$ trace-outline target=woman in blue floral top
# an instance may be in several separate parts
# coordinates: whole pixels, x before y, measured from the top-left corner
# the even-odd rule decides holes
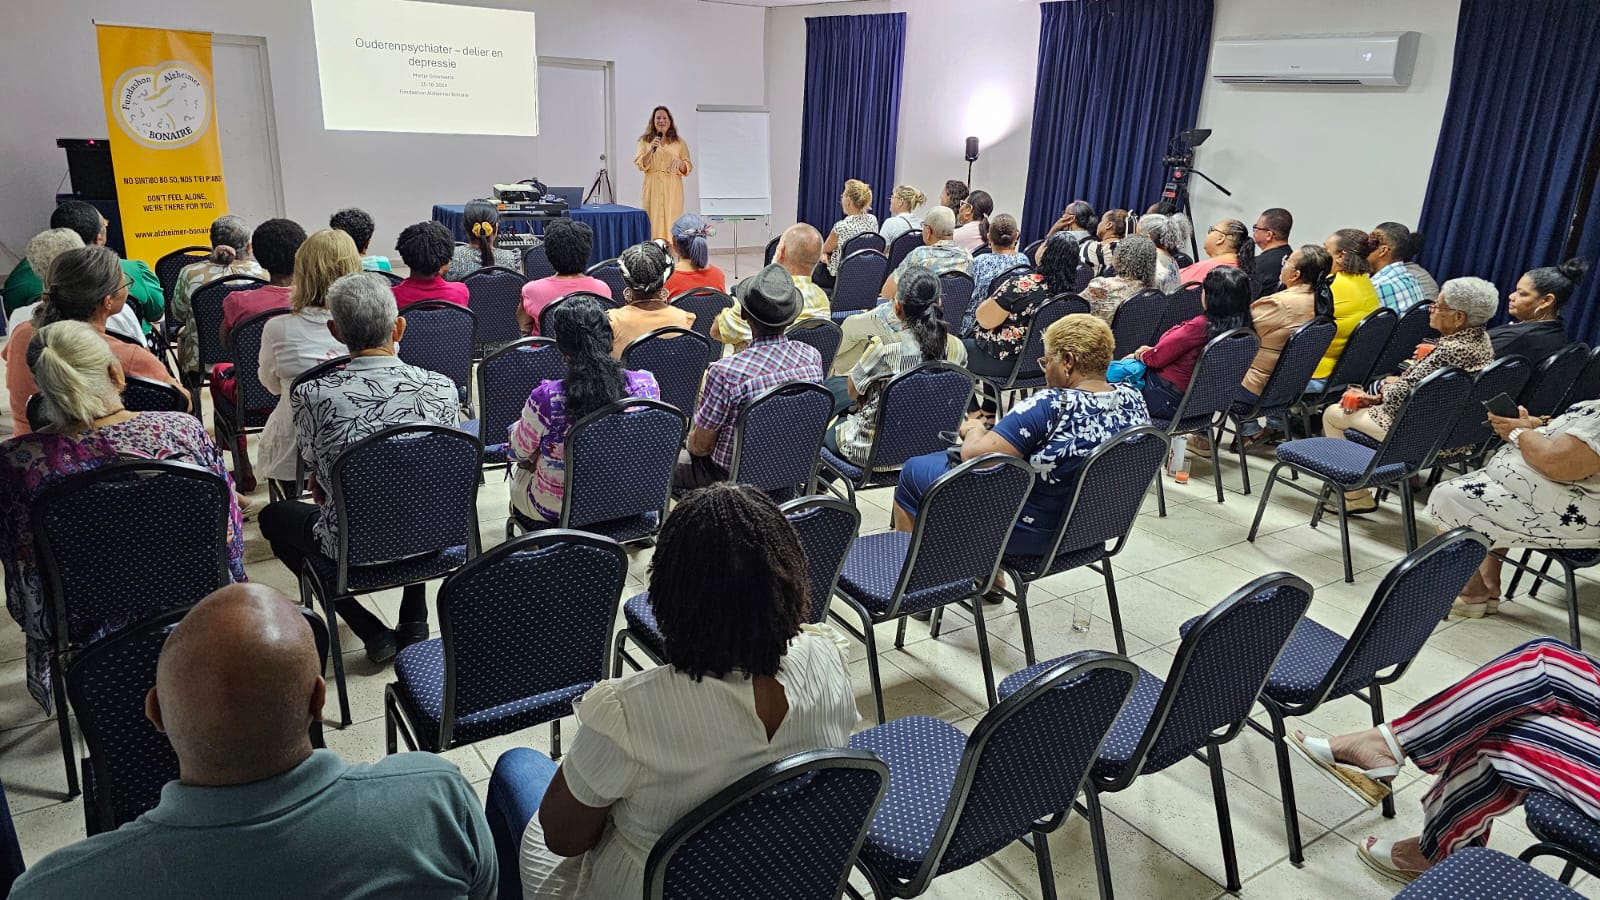
[[[1063,232],[1050,237],[1043,248],[1038,271],[1011,277],[994,287],[990,296],[978,305],[973,336],[964,340],[968,353],[968,368],[977,375],[1004,378],[1011,373],[1016,357],[1026,345],[1029,324],[1038,308],[1055,295],[1072,291],[1080,253],[1077,239]]]

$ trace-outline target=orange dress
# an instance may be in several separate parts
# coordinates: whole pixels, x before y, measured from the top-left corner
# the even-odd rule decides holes
[[[641,205],[650,218],[652,239],[671,241],[671,225],[683,212],[683,174],[679,174],[677,164],[681,162],[689,164],[689,172],[693,169],[687,145],[680,139],[663,142],[647,165],[646,159],[650,152],[650,141],[639,140],[634,164],[644,175]]]

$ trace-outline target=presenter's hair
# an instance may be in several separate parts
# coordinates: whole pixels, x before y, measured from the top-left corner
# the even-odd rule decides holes
[[[498,228],[498,212],[494,204],[486,200],[478,199],[467,202],[464,208],[464,220],[470,244],[479,249],[481,265],[485,267],[494,265],[494,251]]]
[[[994,216],[988,223],[988,241],[992,247],[1012,247],[1018,242],[1020,232],[1019,225],[1015,217],[1010,214],[1003,213]]]
[[[549,222],[544,231],[544,244],[548,260],[559,275],[582,275],[586,270],[592,247],[593,233],[589,225],[563,218]],[[612,298],[618,302],[623,298]]]
[[[208,259],[213,265],[226,266],[244,255],[251,242],[250,232],[243,218],[232,215],[224,215],[214,220],[210,228],[209,238],[213,249]]]
[[[873,194],[869,185],[857,179],[849,179],[844,183],[843,195],[855,209],[867,211],[872,204]]]
[[[692,213],[686,213],[678,218],[672,225],[671,232],[676,250],[681,258],[689,260],[696,269],[705,269],[709,262],[709,249],[707,239],[708,229],[701,217]]]
[[[665,143],[680,139],[676,128],[675,117],[667,106],[656,106],[652,110],[643,134],[640,136],[640,140],[648,142],[654,139],[656,135],[654,120],[657,112],[666,112],[669,119],[669,125],[664,138]]]
[[[276,218],[267,220],[257,227],[251,239],[252,250],[258,262],[275,278],[293,274],[296,254],[308,236],[300,224],[288,219]]]
[[[59,426],[74,430],[87,426],[118,403],[118,391],[110,372],[119,366],[106,341],[95,328],[84,322],[62,321],[43,328],[32,337],[26,351],[27,363],[34,376],[42,399],[44,418]]]
[[[454,252],[454,241],[450,232],[438,222],[429,221],[412,224],[401,231],[396,243],[396,248],[406,266],[412,270],[413,276],[430,276],[436,274],[450,262]]]
[[[32,320],[35,329],[40,330],[58,320],[88,321],[105,299],[121,290],[125,281],[120,259],[114,251],[102,245],[93,244],[60,254],[51,265],[48,281]]]
[[[342,230],[330,228],[311,234],[297,252],[294,270],[294,282],[291,290],[290,305],[292,313],[297,314],[308,308],[326,308],[328,290],[335,281],[344,276],[362,271],[360,255],[351,236]]]
[[[371,216],[360,208],[346,208],[336,212],[330,217],[329,227],[343,231],[350,235],[356,246],[358,253],[366,254],[375,230],[375,223]]]
[[[78,233],[86,246],[97,243],[103,231],[102,216],[94,206],[82,200],[69,200],[60,204],[52,214],[49,223],[51,228],[68,228]]]

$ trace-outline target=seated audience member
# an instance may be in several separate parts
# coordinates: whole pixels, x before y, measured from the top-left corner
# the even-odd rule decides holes
[[[1030,265],[1028,258],[1019,252],[1020,229],[1016,218],[1009,214],[999,214],[990,219],[987,226],[987,237],[991,252],[973,257],[966,272],[974,278],[973,302],[968,308],[968,320],[977,302],[987,297],[995,277],[1008,270],[1021,265]]]
[[[1289,339],[1299,328],[1316,317],[1332,319],[1334,303],[1330,281],[1331,258],[1322,246],[1307,244],[1285,257],[1274,283],[1284,285],[1283,289],[1251,303],[1251,317],[1260,342],[1259,350],[1243,380],[1237,399],[1240,403],[1255,404],[1279,363],[1281,354]],[[1263,431],[1256,420],[1242,422],[1240,432],[1248,448],[1263,440],[1269,440],[1286,431],[1286,423],[1269,415],[1269,431]]]
[[[85,247],[84,243],[78,233],[66,228],[57,228],[41,232],[29,240],[25,252],[25,261],[32,271],[42,273],[47,277],[55,258],[68,251]],[[21,323],[31,318],[40,301],[37,294],[27,302],[14,306],[9,302],[12,298],[6,295],[7,332],[13,331]]]
[[[263,328],[257,376],[266,391],[281,397],[292,385],[294,379],[321,362],[347,354],[347,347],[329,332],[328,290],[339,278],[363,271],[358,248],[347,232],[330,228],[312,234],[295,254],[294,279],[289,298],[290,314],[271,318]],[[259,438],[261,476],[282,483],[284,496],[292,496],[298,453],[291,403],[279,401],[272,409]]]
[[[151,332],[153,323],[163,318],[165,305],[165,295],[159,279],[146,263],[136,260],[121,260],[120,265],[129,283],[127,305],[113,321],[109,330],[139,340]],[[95,207],[85,201],[73,199],[61,203],[50,216],[50,229],[67,228],[78,234],[85,246],[105,244],[107,221]],[[18,307],[36,301],[44,291],[46,273],[35,271],[25,257],[11,273],[4,286],[4,307],[8,314]]]
[[[1035,312],[1048,300],[1072,288],[1080,255],[1076,239],[1065,233],[1056,233],[1045,242],[1037,271],[1014,276],[993,287],[991,295],[977,305],[972,336],[962,339],[968,354],[967,366],[974,374],[999,378],[1007,377],[1027,341],[1029,325]]]
[[[1335,336],[1315,371],[1307,390],[1314,392],[1321,390],[1341,355],[1352,331],[1363,319],[1381,306],[1377,293],[1371,282],[1367,257],[1371,250],[1370,236],[1360,229],[1342,229],[1329,237],[1323,245],[1332,262],[1333,279],[1331,289],[1334,298],[1333,317],[1336,324]]]
[[[840,323],[843,337],[834,358],[834,375],[827,380],[830,388],[843,405],[848,407],[847,377],[875,345],[894,345],[905,337],[911,320],[904,317],[898,308],[916,293],[907,286],[915,283],[919,290],[931,290],[933,294],[931,301],[934,315],[940,315],[941,283],[928,269],[914,268],[906,272],[905,280],[898,285],[896,300],[876,305],[873,309],[849,316]],[[967,353],[957,334],[949,332],[947,338],[949,346],[945,354],[929,359],[946,359],[959,365],[965,365]]]
[[[1113,209],[1102,215],[1092,240],[1081,244],[1082,261],[1094,267],[1097,274],[1105,275],[1111,270],[1113,257],[1120,241],[1128,235],[1129,215],[1127,210]]]
[[[143,346],[121,340],[106,333],[106,321],[124,309],[128,301],[129,288],[126,270],[115,252],[101,245],[91,245],[59,254],[51,265],[49,286],[32,318],[12,331],[0,356],[6,363],[6,379],[15,436],[31,432],[26,417],[26,400],[39,390],[26,362],[25,354],[35,331],[55,322],[68,320],[86,322],[101,334],[124,373],[165,382],[180,388],[158,358]]]
[[[987,232],[988,218],[993,212],[994,204],[991,196],[985,191],[975,190],[963,201],[957,214],[958,226],[952,236],[957,245],[971,253],[987,245]]]
[[[1094,315],[1071,314],[1053,323],[1045,333],[1045,377],[1049,387],[1023,400],[990,429],[976,413],[959,426],[961,460],[966,461],[992,452],[1026,459],[1035,471],[1034,483],[1005,549],[1009,555],[1042,556],[1072,499],[1083,462],[1098,446],[1126,429],[1150,422],[1140,391],[1128,385],[1106,383],[1106,372],[1115,343],[1109,326]],[[911,458],[904,466],[894,493],[894,530],[910,531],[922,499],[935,480],[949,468],[945,452]],[[1060,232],[1052,240],[1076,241]]]
[[[969,189],[965,182],[954,179],[946,181],[941,192],[940,204],[946,208],[954,215],[958,214],[961,203],[965,201],[969,194]]]
[[[825,442],[830,450],[857,465],[864,465],[873,439],[877,406],[887,380],[928,361],[948,361],[960,366],[966,362],[966,349],[945,326],[940,311],[940,286],[937,279],[925,270],[915,269],[908,272],[895,301],[877,308],[890,311],[892,323],[883,326],[875,311],[861,315],[874,316],[873,325],[883,330],[870,336],[856,362],[843,374],[828,378],[827,385],[835,395],[835,414],[843,414],[854,404],[858,409],[844,416],[826,435]]]
[[[680,455],[673,481],[675,489],[686,490],[725,480],[732,458],[735,420],[743,406],[765,390],[790,381],[823,382],[820,353],[810,345],[788,339],[784,332],[801,313],[802,290],[793,276],[793,270],[775,263],[766,267],[743,283],[739,305],[734,307],[752,334],[749,344],[735,354],[710,364],[685,449]]]
[[[921,230],[923,218],[917,211],[928,201],[926,195],[916,188],[906,185],[895,186],[890,196],[890,216],[881,223],[879,233],[884,239],[887,246],[892,246],[894,241],[907,232]]]
[[[1139,218],[1137,232],[1149,238],[1155,245],[1158,253],[1156,287],[1164,293],[1169,294],[1176,292],[1182,285],[1177,259],[1183,252],[1182,247],[1187,238],[1187,218],[1180,222],[1177,216],[1167,216],[1151,212]]]
[[[519,420],[510,430],[508,450],[516,464],[511,491],[511,511],[538,522],[559,522],[564,496],[564,444],[570,427],[586,416],[626,396],[659,400],[660,390],[651,372],[623,370],[612,352],[614,342],[605,309],[592,297],[574,297],[550,312],[551,335],[567,366],[565,379],[543,381],[532,390]]]
[[[869,185],[857,179],[849,179],[845,183],[840,202],[844,217],[834,224],[822,246],[821,260],[812,275],[813,282],[825,290],[832,290],[845,257],[844,249],[849,240],[861,234],[875,233],[878,229],[878,220],[871,210],[873,194]]]
[[[592,250],[593,232],[589,225],[563,218],[550,221],[545,229],[544,242],[547,257],[557,274],[528,282],[522,289],[522,302],[517,313],[524,333],[531,336],[539,336],[538,316],[554,300],[572,293],[587,292],[611,299],[611,289],[607,283],[585,273]]]
[[[1131,356],[1146,366],[1143,394],[1152,418],[1172,419],[1192,378],[1200,354],[1211,339],[1236,329],[1254,330],[1251,314],[1250,275],[1238,267],[1220,267],[1210,271],[1202,285],[1202,314],[1168,329],[1153,346],[1140,347]],[[1209,448],[1203,438],[1190,437],[1191,452],[1203,453]]]
[[[1255,289],[1258,296],[1264,296],[1276,292],[1280,284],[1279,279],[1284,262],[1293,250],[1288,241],[1293,224],[1293,217],[1287,210],[1275,207],[1263,211],[1252,228],[1251,235],[1256,247],[1254,266]]]
[[[473,200],[464,205],[464,223],[467,230],[467,243],[453,247],[453,254],[445,274],[447,281],[458,282],[481,268],[496,266],[521,272],[521,254],[517,250],[497,247],[499,214],[495,204],[486,200]]]
[[[41,586],[30,523],[31,504],[44,490],[70,475],[97,469],[127,456],[178,461],[196,465],[227,478],[222,456],[197,417],[182,412],[125,412],[120,395],[126,377],[103,334],[85,322],[63,321],[47,325],[19,346],[10,368],[30,370],[38,383],[43,417],[51,424],[41,431],[22,434],[0,444],[0,506],[6,511],[4,527],[0,528],[9,610],[22,627],[26,638],[28,689],[45,710],[50,710],[49,657],[53,644],[52,627],[55,617]],[[245,581],[241,514],[236,502],[231,505],[228,534],[229,568],[234,581]],[[95,251],[115,259],[111,250],[95,247]]]
[[[458,282],[446,280],[443,276],[452,262],[455,246],[451,233],[439,222],[429,221],[407,226],[397,238],[396,248],[410,273],[406,279],[392,288],[398,308],[402,310],[414,303],[426,300],[442,300],[468,307],[470,295],[467,286]]]
[[[798,223],[785,230],[781,236],[774,263],[788,272],[800,298],[800,312],[791,320],[796,322],[812,319],[830,320],[830,302],[827,293],[813,283],[811,276],[815,268],[822,243],[821,235],[816,229],[806,223]],[[710,334],[713,339],[731,345],[736,353],[752,343],[752,332],[748,318],[742,311],[743,290],[753,281],[752,276],[734,289],[734,304],[721,312],[713,322]]]
[[[1325,773],[1377,803],[1392,792],[1392,781],[1407,760],[1438,779],[1421,795],[1423,822],[1420,835],[1399,840],[1368,837],[1355,848],[1367,866],[1401,883],[1409,882],[1459,849],[1485,845],[1495,818],[1518,808],[1529,791],[1545,792],[1576,807],[1589,817],[1597,815],[1595,784],[1600,778],[1600,745],[1593,725],[1600,712],[1600,668],[1593,658],[1553,638],[1539,637],[1510,650],[1389,722],[1376,727],[1327,738],[1310,737],[1297,730],[1292,739]],[[1584,444],[1595,441],[1592,429]]]
[[[1424,242],[1423,234],[1412,232],[1402,251],[1405,254],[1403,260],[1406,269],[1418,282],[1421,286],[1425,301],[1432,302],[1438,295],[1440,286],[1428,271],[1415,261],[1415,256],[1421,253]]]
[[[1047,232],[1047,237],[1056,233],[1064,231],[1079,241],[1081,248],[1097,236],[1089,231],[1097,226],[1097,215],[1092,205],[1083,200],[1074,200],[1065,207],[1062,214]]]
[[[1401,314],[1426,299],[1422,286],[1406,267],[1403,257],[1412,237],[1410,230],[1400,223],[1386,222],[1375,227],[1369,237],[1371,249],[1368,255],[1369,266],[1372,270],[1371,281],[1383,305]]]
[[[457,388],[446,376],[404,364],[395,353],[406,328],[385,280],[370,272],[342,276],[327,291],[333,336],[347,346],[351,360],[345,368],[299,386],[289,396],[300,455],[305,461],[313,504],[289,498],[268,504],[260,514],[260,529],[276,557],[297,577],[308,554],[319,553],[334,559],[338,555],[339,539],[330,486],[333,462],[347,446],[389,427],[414,424],[432,424],[455,428],[458,423]],[[363,643],[369,660],[379,664],[392,658],[400,647],[428,638],[424,584],[405,586],[396,629],[392,631],[354,597],[340,601],[336,610]]]
[[[662,242],[651,241],[626,248],[618,259],[625,286],[625,306],[607,311],[612,333],[612,355],[620,359],[625,348],[634,340],[659,328],[668,327],[692,328],[695,315],[668,303],[669,293],[665,285],[672,266],[671,256]]]
[[[330,749],[313,749],[308,729],[322,717],[326,688],[312,631],[294,603],[269,586],[233,585],[215,591],[190,610],[166,639],[144,709],[155,728],[167,735],[178,758],[180,777],[163,788],[159,805],[129,824],[54,852],[33,865],[16,885],[13,899],[114,895],[127,899],[256,895],[347,898],[450,897],[493,900],[499,881],[494,843],[477,797],[455,765],[432,753],[396,753],[371,764],[349,765]],[[327,866],[327,840],[339,836],[341,865]]]
[[[797,535],[770,498],[746,485],[717,485],[691,494],[672,509],[649,569],[648,600],[665,641],[664,666],[600,682],[580,701],[578,730],[543,796],[538,815],[529,822],[521,843],[521,880],[524,898],[579,898],[583,900],[642,900],[646,859],[660,836],[683,816],[746,773],[800,751],[844,747],[859,716],[842,645],[829,628],[802,624],[806,602],[805,559]]]
[[[709,262],[708,237],[714,233],[698,215],[688,213],[679,217],[672,226],[673,250],[677,260],[666,283],[669,297],[675,297],[692,289],[704,287],[726,292],[728,288],[725,272]]]
[[[213,250],[207,259],[185,266],[179,273],[167,315],[181,325],[176,342],[180,371],[198,378],[200,372],[198,343],[192,305],[193,294],[200,287],[217,279],[235,276],[246,276],[267,280],[271,276],[254,257],[250,232],[244,220],[237,216],[228,215],[217,218],[212,224],[209,237]]]
[[[1243,269],[1253,280],[1255,271],[1254,265],[1255,245],[1244,223],[1236,219],[1226,219],[1218,222],[1208,230],[1202,248],[1207,258],[1182,269],[1179,274],[1180,282],[1185,284],[1204,281],[1205,275],[1218,266],[1233,266]]]
[[[928,269],[938,276],[949,271],[969,272],[972,256],[970,252],[955,243],[952,236],[955,229],[955,216],[946,214],[936,207],[925,216],[923,224],[923,246],[913,249],[887,278],[880,293],[880,298],[891,299],[896,295],[896,282],[908,268],[916,266]]]
[[[1346,429],[1353,429],[1379,440],[1384,438],[1395,416],[1412,390],[1422,379],[1447,366],[1459,367],[1470,373],[1478,372],[1494,360],[1493,348],[1484,326],[1498,309],[1498,293],[1494,285],[1482,279],[1467,277],[1447,281],[1431,308],[1430,325],[1442,335],[1431,351],[1401,374],[1384,377],[1378,395],[1362,393],[1363,408],[1347,413],[1339,403],[1328,407],[1323,414],[1324,437],[1343,438]],[[1347,493],[1347,510],[1353,514],[1373,511],[1377,504],[1367,490]]]
[[[1092,279],[1081,294],[1082,298],[1089,303],[1092,313],[1110,323],[1118,307],[1129,298],[1143,291],[1157,288],[1158,255],[1156,247],[1149,239],[1141,235],[1134,235],[1117,242],[1115,253],[1111,260],[1114,272],[1112,276],[1099,276]]]
[[[1533,269],[1519,279],[1515,291],[1509,295],[1507,310],[1513,321],[1493,328],[1489,333],[1496,358],[1520,354],[1535,366],[1570,343],[1561,311],[1571,297],[1577,285],[1589,268],[1586,260],[1574,258],[1560,265]]]
[[[369,214],[358,208],[347,208],[335,212],[330,218],[328,227],[345,232],[352,238],[361,257],[362,270],[388,272],[392,270],[391,262],[386,256],[368,254],[371,239],[375,231],[375,223]]]

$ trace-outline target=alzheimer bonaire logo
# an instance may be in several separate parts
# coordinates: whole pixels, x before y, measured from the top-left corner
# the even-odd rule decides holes
[[[211,118],[210,91],[200,75],[184,62],[170,61],[153,66],[130,69],[116,80],[114,99],[117,119],[124,131],[139,144],[154,149],[171,149],[185,146],[195,141],[208,130]]]

